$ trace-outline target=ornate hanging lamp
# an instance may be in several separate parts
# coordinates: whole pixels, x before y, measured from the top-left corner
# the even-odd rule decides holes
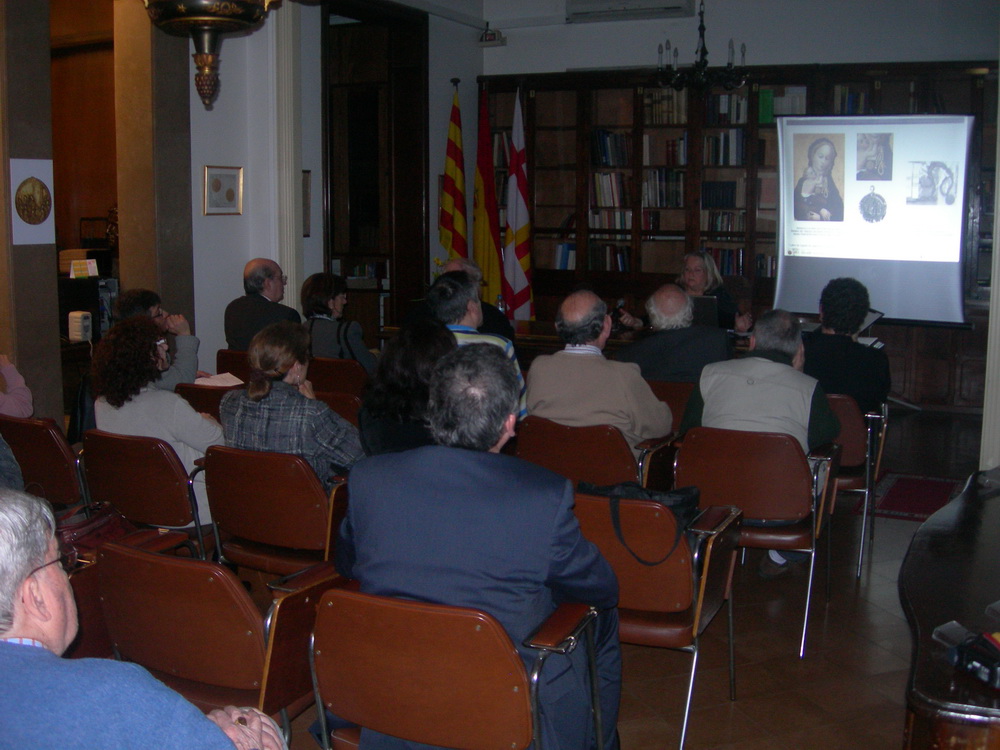
[[[657,79],[661,86],[670,86],[677,90],[688,88],[703,90],[715,86],[720,86],[728,90],[739,88],[745,84],[748,72],[745,66],[746,52],[746,43],[741,44],[741,66],[735,66],[735,48],[733,40],[729,39],[728,58],[727,66],[720,69],[710,69],[708,63],[708,55],[705,43],[705,5],[703,0],[699,3],[699,38],[695,52],[695,60],[692,66],[683,68],[679,66],[677,47],[672,47],[668,38],[664,44],[658,45],[658,60]]]
[[[271,4],[276,4],[281,0],[143,0],[149,17],[156,26],[171,34],[191,37],[195,46],[194,60],[196,68],[195,81],[196,88],[206,108],[210,107],[219,92],[218,60],[219,34],[253,30],[262,24]]]

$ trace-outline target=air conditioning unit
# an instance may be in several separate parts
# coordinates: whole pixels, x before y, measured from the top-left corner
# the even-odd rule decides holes
[[[693,17],[695,13],[695,0],[566,0],[566,23],[599,22],[656,18],[680,18]]]

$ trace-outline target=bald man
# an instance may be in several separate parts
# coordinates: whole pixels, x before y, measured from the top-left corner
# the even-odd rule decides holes
[[[605,302],[590,291],[579,291],[568,296],[560,306],[556,320],[556,329],[565,346],[562,351],[537,357],[532,363],[527,380],[527,412],[569,426],[613,425],[621,431],[638,458],[639,452],[634,446],[645,440],[670,434],[672,422],[671,412],[666,403],[659,401],[641,375],[638,365],[607,360],[602,351],[610,335],[612,323]]]
[[[644,379],[651,380],[681,382],[697,382],[704,365],[729,359],[731,352],[728,334],[721,328],[693,324],[693,300],[676,284],[665,284],[658,289],[647,299],[646,308],[654,333],[619,350],[614,357],[619,361],[636,363]]]
[[[282,321],[302,322],[299,313],[295,310],[280,303],[283,298],[287,279],[279,265],[275,261],[264,258],[255,258],[246,264],[243,275],[245,295],[234,300],[227,306],[224,317],[224,328],[228,349],[246,351],[254,335],[269,324]]]

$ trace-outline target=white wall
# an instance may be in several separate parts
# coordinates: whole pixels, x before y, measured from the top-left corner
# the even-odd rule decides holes
[[[301,22],[301,57],[300,61],[301,87],[302,169],[311,171],[311,236],[303,239],[303,278],[323,270],[323,196],[322,123],[321,51],[322,9],[319,5],[300,4]]]

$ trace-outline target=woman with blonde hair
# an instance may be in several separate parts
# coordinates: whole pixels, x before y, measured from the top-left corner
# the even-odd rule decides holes
[[[247,389],[227,393],[219,407],[226,445],[242,449],[290,453],[301,456],[310,464],[325,487],[331,489],[334,476],[346,473],[363,454],[356,428],[333,411],[323,402],[316,400],[312,385],[307,378],[310,355],[310,339],[308,331],[299,323],[284,321],[265,326],[252,340],[248,352],[251,371]]]
[[[684,255],[684,269],[675,282],[690,296],[712,296],[717,299],[718,307],[719,327],[744,332],[748,331],[752,325],[752,319],[750,313],[740,313],[736,302],[723,284],[723,279],[711,255],[703,251],[692,251]]]

